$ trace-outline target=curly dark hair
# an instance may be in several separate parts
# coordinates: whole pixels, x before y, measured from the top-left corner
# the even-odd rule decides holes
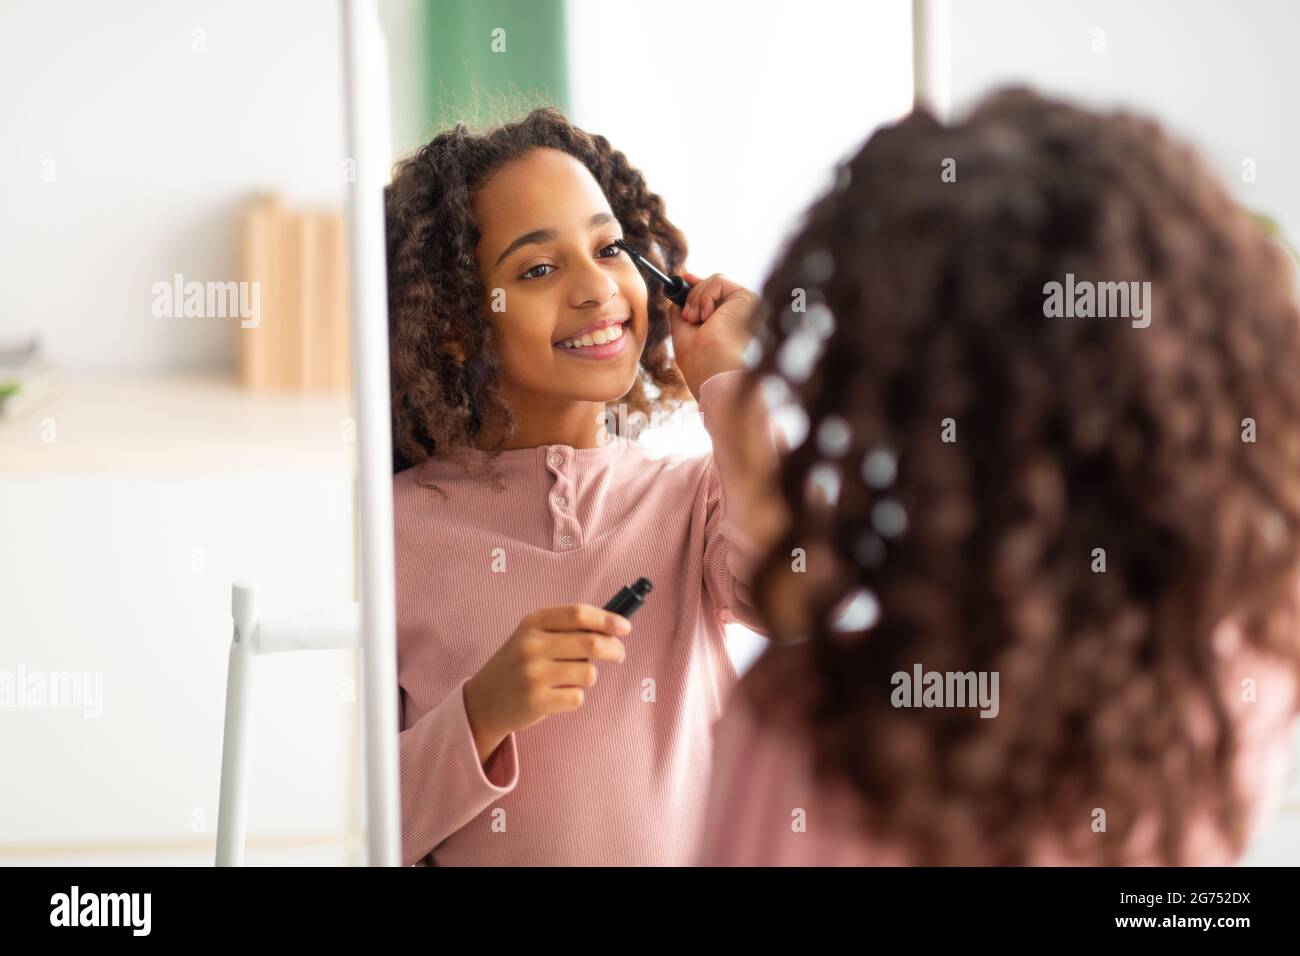
[[[1207,811],[1230,847],[1241,850],[1250,816],[1231,769],[1241,740],[1225,707],[1211,634],[1228,615],[1240,615],[1243,642],[1300,669],[1294,597],[1300,538],[1300,322],[1292,292],[1293,265],[1251,217],[1234,204],[1195,155],[1152,122],[1123,112],[1103,116],[1017,88],[991,95],[958,124],[943,125],[921,110],[877,132],[838,171],[836,183],[810,208],[763,288],[755,325],[764,349],[741,394],[783,389],[807,419],[807,437],[784,457],[776,478],[789,520],[757,568],[753,589],[777,643],[740,685],[762,722],[796,711],[819,777],[846,782],[861,798],[864,832],[895,842],[926,864],[1023,864],[1043,836],[1081,861],[1132,863],[1125,844],[1143,813],[1159,817],[1153,851],[1168,864],[1184,862],[1184,838],[1193,815]],[[929,670],[1001,673],[999,718],[955,708],[897,709],[890,704],[891,675],[917,663]],[[1149,328],[1121,318],[1045,318],[1045,284],[1069,274],[1092,281],[1150,280],[1154,302]],[[847,635],[834,626],[835,611],[865,591],[880,609],[873,627]],[[795,593],[806,613],[800,634],[777,626],[779,595]],[[1214,716],[1214,746],[1194,746],[1187,716],[1195,707]],[[795,548],[827,563],[788,590]],[[826,502],[808,493],[828,467],[839,477],[838,497]],[[1090,813],[1105,808],[1106,834],[1089,833]],[[806,379],[793,359],[816,344]],[[1094,548],[1105,548],[1106,573],[1093,573]],[[792,310],[794,289],[807,294],[807,311]],[[1256,441],[1243,441],[1245,418],[1255,419]],[[952,419],[956,441],[944,441],[944,419]]]
[[[500,363],[492,325],[486,316],[487,292],[477,271],[475,250],[480,237],[472,209],[472,197],[496,169],[536,148],[551,148],[567,152],[585,165],[600,186],[628,241],[668,273],[681,270],[688,247],[683,234],[666,218],[663,200],[648,189],[643,177],[603,136],[590,134],[572,125],[560,110],[550,107],[531,110],[525,117],[476,134],[460,123],[397,164],[385,194],[391,358],[391,382],[394,467],[397,472],[434,456],[458,455],[483,477],[498,485],[491,460],[515,428],[514,414],[499,394]],[[650,295],[648,303],[648,335],[636,383],[618,401],[648,416],[656,409],[677,407],[689,394],[669,352],[670,326],[665,297]],[[493,449],[478,448],[477,441],[486,428],[503,436]],[[445,348],[453,338],[463,345],[466,361],[458,362]]]

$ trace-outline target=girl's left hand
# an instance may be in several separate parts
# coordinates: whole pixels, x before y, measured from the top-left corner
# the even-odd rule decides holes
[[[743,354],[752,337],[751,322],[759,298],[754,292],[717,273],[703,279],[685,271],[684,278],[692,284],[684,310],[669,302],[669,311],[674,354],[692,395],[698,399],[700,386],[712,375],[724,371],[746,367]]]

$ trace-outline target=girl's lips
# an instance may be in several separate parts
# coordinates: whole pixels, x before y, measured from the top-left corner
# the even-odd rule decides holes
[[[617,355],[625,348],[627,340],[631,337],[630,327],[632,323],[630,320],[623,325],[623,332],[617,340],[603,344],[573,348],[568,348],[558,344],[553,347],[565,355],[581,359],[603,359]]]

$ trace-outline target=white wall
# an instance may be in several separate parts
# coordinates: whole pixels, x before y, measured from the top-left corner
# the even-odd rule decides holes
[[[665,199],[668,215],[686,234],[690,244],[689,269],[701,276],[720,271],[755,289],[802,211],[830,180],[833,163],[856,148],[880,123],[900,117],[911,105],[910,3],[904,0],[851,4],[829,0],[714,0],[708,3],[660,2],[650,6],[594,0],[568,0],[571,117],[579,126],[604,135],[645,174],[650,188]]]
[[[1018,81],[1097,106],[1135,107],[1157,116],[1170,130],[1194,143],[1242,203],[1280,219],[1293,241],[1300,235],[1300,110],[1300,60],[1295,49],[1300,32],[1300,5],[1289,0],[1053,0],[952,0],[952,83],[957,112],[993,87]],[[1255,159],[1257,182],[1242,183],[1242,159]],[[1103,31],[1105,51],[1093,52],[1097,29]]]
[[[180,271],[187,279],[225,281],[237,278],[235,212],[248,194],[267,188],[297,201],[341,203],[343,143],[338,3],[319,0],[190,0],[182,4],[156,0],[45,0],[5,4],[0,10],[0,248],[5,294],[0,306],[0,340],[32,330],[41,332],[53,358],[69,370],[149,370],[233,365],[236,327],[223,319],[156,319],[151,314],[151,285]],[[55,182],[45,182],[46,160],[53,160]]]

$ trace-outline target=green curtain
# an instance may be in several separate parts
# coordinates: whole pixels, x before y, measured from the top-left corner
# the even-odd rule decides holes
[[[565,59],[565,0],[428,0],[423,19],[426,83],[424,87],[426,131],[430,136],[461,121],[471,125],[497,123],[512,119],[534,107],[550,105],[568,110],[567,73]]]

